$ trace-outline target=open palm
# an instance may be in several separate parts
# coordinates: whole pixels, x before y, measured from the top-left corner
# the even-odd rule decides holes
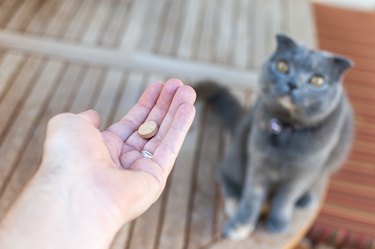
[[[152,84],[147,88],[139,100],[123,118],[103,131],[99,132],[100,119],[97,113],[93,111],[88,111],[78,115],[70,114],[63,114],[52,119],[49,125],[43,160],[49,162],[56,160],[56,154],[60,154],[59,161],[64,161],[68,165],[76,165],[67,178],[72,179],[77,178],[81,185],[85,186],[83,192],[90,192],[81,195],[87,198],[86,202],[96,206],[106,203],[102,208],[107,212],[120,213],[125,221],[131,220],[146,210],[160,195],[165,185],[166,180],[172,168],[195,114],[195,110],[193,104],[196,98],[194,90],[188,86],[184,86],[180,80],[169,80],[165,84],[159,83]],[[151,139],[144,139],[137,132],[139,126],[147,120],[154,120],[159,126],[159,132]],[[154,154],[152,159],[146,158],[141,154],[142,149]],[[95,197],[90,201],[90,194]]]

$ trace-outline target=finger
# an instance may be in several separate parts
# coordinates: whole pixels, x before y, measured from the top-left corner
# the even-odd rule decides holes
[[[164,138],[168,132],[175,116],[177,110],[181,105],[186,104],[191,104],[191,105],[195,102],[196,96],[196,94],[194,90],[189,86],[184,86],[179,89],[178,90],[171,106],[171,107],[163,121],[155,137],[150,140],[145,142],[141,148],[151,152],[155,151],[156,148]]]
[[[174,163],[182,145],[188,131],[193,121],[195,114],[195,109],[193,105],[189,103],[184,103],[186,104],[181,105],[176,112],[171,125],[167,133],[164,138],[159,145],[155,150],[153,154],[153,160],[159,164],[163,169],[167,177]]]
[[[152,120],[157,123],[159,127],[165,118],[168,112],[169,114],[170,109],[177,109],[178,106],[172,105],[172,100],[174,103],[177,96],[177,92],[180,92],[180,88],[182,88],[183,84],[180,80],[168,80],[165,85],[156,104],[146,119],[147,120]],[[138,150],[142,149],[148,140],[141,137],[138,133],[133,133],[125,143],[131,146]],[[180,97],[180,101],[184,101],[184,99]]]
[[[142,95],[139,100],[123,118],[118,122],[110,126],[107,130],[114,133],[120,137],[123,141],[127,140],[130,135],[133,134],[144,121],[152,109],[156,102],[163,88],[163,84],[158,82],[153,84],[148,87]]]
[[[94,127],[99,128],[100,126],[100,119],[99,115],[96,111],[92,110],[89,110],[78,114],[78,116],[84,119],[94,126]]]

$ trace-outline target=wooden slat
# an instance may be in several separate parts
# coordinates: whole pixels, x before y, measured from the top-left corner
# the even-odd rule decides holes
[[[26,32],[30,32],[38,34],[43,34],[45,30],[48,26],[51,19],[55,14],[55,10],[60,7],[59,6],[61,2],[59,1],[44,1],[44,3],[41,7],[37,12],[37,14],[32,17],[30,22],[26,26],[25,30]]]
[[[70,23],[70,24],[66,30],[64,37],[65,39],[74,40],[78,40],[82,35],[82,34],[87,27],[88,23],[90,20],[91,16],[90,16],[92,11],[93,11],[95,5],[93,5],[91,0],[81,0],[82,3],[76,11],[76,12]]]
[[[297,40],[306,45],[313,48],[316,47],[316,38],[315,31],[313,23],[312,10],[309,1],[292,0],[288,0],[289,14],[290,18],[289,19],[289,34]]]
[[[151,52],[155,53],[159,48],[161,44],[161,41],[165,32],[164,28],[163,27],[167,25],[167,23],[168,13],[171,6],[169,3],[169,0],[161,0],[162,7],[159,14],[160,14],[158,21],[158,25],[156,27],[156,31],[155,36],[153,40],[156,41],[152,44],[151,51]],[[152,14],[152,9],[151,9],[149,13]]]
[[[20,159],[15,162],[14,167],[17,167],[14,172],[5,189],[0,197],[0,214],[4,214],[10,205],[19,194],[24,186],[34,174],[38,167],[42,150],[45,134],[45,132],[48,120],[53,116],[61,112],[67,111],[67,107],[70,103],[71,99],[70,98],[73,92],[79,84],[79,75],[81,72],[81,67],[77,65],[70,65],[67,69],[63,77],[59,83],[55,91],[51,96],[48,102],[45,106],[46,110],[42,113],[42,117],[38,120],[35,121],[34,131],[31,139],[25,142],[26,146],[24,150],[19,150]]]
[[[214,223],[216,198],[215,193],[216,167],[219,161],[220,129],[217,125],[213,125],[215,118],[211,112],[206,113],[202,135],[202,147],[200,151],[197,171],[195,175],[195,181],[193,187],[193,197],[192,210],[190,210],[191,220],[187,242],[188,242],[188,249],[200,248],[210,243],[214,234]]]
[[[256,1],[255,8],[256,10],[254,14],[255,14],[255,27],[254,34],[255,34],[254,38],[255,42],[254,46],[253,63],[254,67],[256,70],[260,69],[260,68],[264,62],[265,58],[265,31],[264,33],[265,27],[265,21],[263,17],[265,8],[264,5],[264,1]]]
[[[15,11],[16,11],[20,4],[23,0],[7,0],[3,2],[0,7],[0,27],[5,27],[13,15]]]
[[[95,13],[90,14],[92,15],[91,20],[89,23],[88,27],[86,27],[82,41],[83,44],[92,45],[98,41],[101,37],[100,37],[105,29],[107,28],[106,21],[109,18],[111,18],[111,13],[113,9],[117,7],[115,3],[113,1],[115,0],[108,0],[106,1],[100,1],[96,7],[95,12]]]
[[[6,135],[5,131],[10,128],[10,122],[12,122],[15,116],[20,109],[33,87],[36,80],[39,75],[41,68],[42,62],[40,58],[29,58],[24,65],[11,85],[11,88],[2,100],[0,107],[0,113],[1,117],[0,122],[0,144]]]
[[[214,51],[214,45],[216,41],[217,37],[217,24],[215,21],[215,2],[212,0],[208,0],[203,2],[201,7],[205,10],[201,13],[204,17],[202,23],[201,33],[199,36],[200,38],[198,46],[192,51],[194,52],[193,57],[199,60],[204,61],[209,61],[213,59]]]
[[[128,77],[126,85],[122,90],[122,94],[118,106],[116,107],[116,111],[114,115],[114,121],[119,121],[130,109],[136,102],[141,93],[142,87],[143,78],[143,74],[135,72],[132,72]]]
[[[20,65],[21,67],[26,59],[21,55],[17,53],[7,53],[2,56],[2,58],[0,66],[0,104],[1,102],[3,97],[6,92],[11,86],[13,82],[13,78],[17,76],[16,75],[20,69]],[[1,117],[4,118],[6,117]]]
[[[37,12],[43,2],[42,0],[30,0],[28,1],[24,1],[13,15],[7,26],[7,29],[22,30],[24,30],[29,23],[33,16],[32,14]]]
[[[202,1],[196,0],[191,0],[187,2],[185,8],[183,8],[185,13],[184,15],[185,19],[181,29],[181,41],[178,48],[178,56],[185,58],[190,58],[193,53],[194,43],[197,42],[197,35],[195,31],[200,23],[198,23],[199,18],[202,18],[201,10],[200,6]]]
[[[262,63],[275,51],[276,43],[276,38],[275,38],[277,33],[281,32],[282,28],[281,15],[281,10],[280,1],[278,0],[273,0],[269,1],[265,1],[264,3],[264,7],[263,20],[265,26],[263,27],[265,28],[264,33],[264,49],[263,53],[264,58]],[[293,37],[292,33],[290,35]]]
[[[231,43],[234,39],[232,31],[233,25],[233,4],[234,0],[221,0],[219,16],[218,15],[216,20],[219,22],[218,36],[217,39],[215,55],[215,59],[218,63],[227,64],[231,61],[231,56],[233,55],[232,51],[233,45],[232,47]]]
[[[171,174],[168,196],[163,224],[160,235],[160,239],[158,248],[163,249],[183,249],[187,240],[186,235],[186,230],[188,222],[187,217],[188,219],[190,201],[189,198],[192,186],[193,172],[195,165],[195,159],[196,149],[198,145],[199,137],[199,131],[201,119],[201,108],[197,107],[196,117],[193,125],[186,138],[180,153],[177,159],[175,167]]]
[[[160,24],[163,19],[163,10],[165,10],[166,0],[161,0],[157,1],[153,1],[149,3],[147,13],[146,15],[144,27],[146,31],[143,35],[142,40],[141,38],[140,43],[139,50],[147,52],[151,52],[156,45],[154,43],[158,40],[159,36],[158,28]]]
[[[157,48],[156,47],[156,52],[162,54],[167,55],[171,55],[174,51],[174,54],[177,48],[175,43],[179,40],[178,36],[180,35],[180,29],[179,24],[183,17],[181,11],[185,4],[185,1],[171,1],[168,5],[168,11],[166,14],[166,20],[165,25],[161,28],[163,28],[163,35]]]
[[[127,28],[123,33],[120,38],[119,49],[121,51],[125,54],[132,53],[138,48],[138,43],[143,33],[143,25],[147,16],[144,14],[147,8],[148,0],[138,0],[133,2],[131,11],[129,14]]]
[[[79,8],[83,2],[84,1],[65,0],[63,0],[59,6],[59,8],[56,13],[51,19],[51,20],[48,24],[48,26],[45,31],[45,35],[47,36],[58,37],[62,37],[71,22],[73,18],[75,13]]]
[[[237,15],[235,15],[236,41],[234,59],[235,64],[240,67],[245,68],[248,63],[248,61],[250,50],[250,44],[252,43],[252,39],[249,39],[249,27],[251,23],[248,23],[248,17],[254,15],[249,15],[250,11],[251,11],[250,6],[251,1],[247,0],[238,0],[236,8],[237,8]]]
[[[14,164],[18,157],[18,150],[25,147],[26,143],[25,143],[30,135],[31,129],[34,129],[34,122],[42,111],[46,100],[54,89],[55,89],[56,83],[64,67],[62,63],[57,61],[49,61],[45,66],[42,73],[36,83],[33,89],[30,91],[28,96],[18,115],[14,121],[10,130],[5,136],[0,148],[0,154],[2,158],[2,163],[0,173],[0,189],[4,189],[4,184],[6,184],[10,173]]]
[[[105,76],[105,72],[103,68],[90,67],[85,75],[84,79],[82,79],[82,85],[80,86],[78,94],[73,101],[73,102],[69,112],[78,113],[85,111],[90,108],[93,108],[93,106],[99,93],[99,91],[102,86],[102,81]]]
[[[108,111],[108,109],[112,109],[116,105],[115,100],[116,102],[116,95],[120,88],[122,83],[123,77],[123,72],[116,70],[109,70],[104,81],[99,83],[104,85],[101,88],[99,96],[93,109],[97,111],[101,118],[101,130],[107,127],[110,121],[111,111]]]
[[[100,45],[107,47],[117,47],[121,46],[119,44],[121,41],[120,36],[121,38],[124,31],[124,29],[128,27],[127,26],[129,19],[130,7],[130,1],[128,0],[120,0],[119,4],[118,4],[112,14],[113,15],[108,26],[105,30],[101,36],[100,43]]]
[[[249,71],[249,69],[253,70],[255,67],[255,55],[256,33],[257,30],[256,27],[257,26],[256,21],[257,16],[255,13],[258,11],[256,7],[256,0],[249,0],[248,3],[247,21],[245,20],[247,23],[248,36],[247,37],[247,45],[248,47],[247,52],[248,50],[247,57],[247,62],[246,67]]]

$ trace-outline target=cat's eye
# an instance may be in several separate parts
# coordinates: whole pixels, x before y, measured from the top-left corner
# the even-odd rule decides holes
[[[278,72],[285,74],[287,74],[289,70],[289,65],[287,61],[283,60],[280,60],[276,62],[276,68]]]
[[[319,75],[314,75],[316,76],[311,77],[309,83],[310,81],[310,84],[316,87],[320,87],[324,85],[325,84],[325,80],[323,76]]]

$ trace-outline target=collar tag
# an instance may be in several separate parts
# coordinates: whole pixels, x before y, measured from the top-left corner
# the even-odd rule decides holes
[[[283,128],[281,122],[279,120],[272,118],[274,119],[271,119],[269,123],[269,127],[272,133],[273,134],[278,135],[282,132]]]

